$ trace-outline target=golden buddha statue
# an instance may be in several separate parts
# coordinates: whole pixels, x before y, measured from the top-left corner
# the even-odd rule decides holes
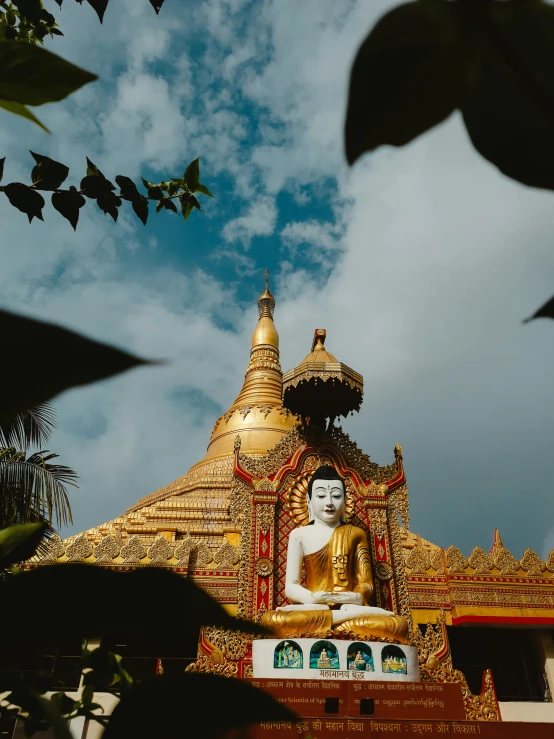
[[[279,637],[318,637],[335,634],[352,635],[368,640],[408,643],[408,625],[406,619],[387,610],[371,606],[374,588],[367,537],[362,528],[343,522],[346,503],[344,481],[333,467],[324,464],[315,471],[308,485],[308,504],[310,512],[310,524],[293,529],[288,541],[285,594],[293,604],[265,613],[261,622]],[[306,587],[301,584],[303,565],[306,573]]]

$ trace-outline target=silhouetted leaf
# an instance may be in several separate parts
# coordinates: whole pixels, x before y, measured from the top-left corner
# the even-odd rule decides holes
[[[87,83],[96,80],[97,76],[80,68],[39,46],[15,41],[5,41],[0,43],[0,98],[6,101],[11,101],[25,105],[38,105],[61,100]]]
[[[0,159],[0,183],[3,178],[5,161],[5,157],[4,157]]]
[[[347,115],[345,127],[346,151],[348,161],[351,165],[364,153],[384,144],[402,146],[448,117],[460,103],[465,91],[466,61],[460,3],[440,2],[412,2],[393,9],[379,20],[358,51],[351,73]]]
[[[89,4],[95,10],[98,15],[100,21],[102,24],[103,20],[104,14],[110,0],[87,0]]]
[[[199,157],[190,163],[187,167],[185,171],[183,179],[190,190],[194,191],[200,183]]]
[[[116,184],[120,187],[120,197],[131,202],[138,200],[143,197],[139,192],[134,182],[128,177],[120,175],[115,177]]]
[[[195,715],[210,717],[202,724],[201,735],[205,739],[222,736],[223,732],[236,727],[245,726],[265,721],[295,721],[297,716],[267,693],[241,680],[231,680],[220,675],[192,673],[186,673],[180,676],[161,676],[134,684],[114,710],[107,729],[103,735],[103,739],[151,739],[155,737],[175,737],[184,735],[183,727],[191,722],[189,707],[194,707]],[[217,696],[217,710],[214,710],[214,696]],[[183,702],[183,696],[187,697],[186,706]]]
[[[0,331],[3,357],[10,357],[2,366],[2,379],[4,386],[10,388],[10,393],[5,393],[0,410],[0,424],[10,424],[17,413],[46,401],[72,387],[89,384],[123,372],[131,368],[151,363],[120,350],[84,337],[76,333],[53,324],[31,319],[0,310]],[[40,382],[37,382],[37,357],[44,358],[40,363]]]
[[[186,221],[187,221],[193,209],[193,206],[189,201],[185,200],[181,197],[180,199],[181,209],[182,214],[185,220]]]
[[[197,198],[190,193],[186,192],[180,196],[181,203],[185,202],[191,205],[201,211],[202,209],[200,204]]]
[[[69,168],[65,165],[49,158],[31,151],[31,154],[37,163],[33,169],[31,175],[33,184],[43,190],[57,190],[69,175]]]
[[[9,112],[20,116],[34,123],[44,130],[46,133],[50,133],[49,129],[23,104],[12,101],[0,99],[0,108],[1,108]]]
[[[118,207],[122,205],[122,200],[118,196],[111,194],[103,195],[97,198],[97,204],[100,209],[106,214],[111,215],[114,221],[117,221],[118,215]]]
[[[99,175],[86,175],[81,181],[80,188],[84,195],[94,199],[111,194],[112,191],[115,190],[115,186],[101,174]]]
[[[45,202],[41,194],[32,189],[25,184],[16,182],[8,184],[4,187],[4,191],[12,205],[27,215],[30,224],[34,217],[43,220],[42,212]]]
[[[173,212],[176,213],[178,212],[174,200],[167,198],[162,201],[163,205],[164,208]]]
[[[12,564],[24,561],[32,557],[43,538],[47,527],[45,523],[28,523],[9,527],[5,529],[0,530],[0,568],[6,569]]]
[[[55,209],[71,223],[72,227],[76,230],[79,217],[79,210],[85,205],[86,201],[82,195],[73,188],[68,192],[53,193],[52,198],[52,204]]]
[[[156,214],[160,212],[163,209],[167,209],[173,212],[178,213],[177,208],[175,204],[170,198],[165,198],[157,202],[156,210]]]
[[[87,166],[86,173],[87,176],[98,176],[104,178],[103,173],[99,169],[87,156],[86,159]]]
[[[154,9],[156,13],[157,14],[158,14],[165,0],[149,0],[150,3]]]
[[[135,213],[145,226],[146,225],[148,217],[149,212],[147,199],[142,196],[139,200],[135,200],[132,202],[132,206]]]
[[[523,323],[527,323],[535,319],[540,318],[547,318],[554,319],[554,296],[539,308],[534,314],[523,321]]]
[[[480,28],[484,42],[479,45],[478,63],[470,94],[461,107],[465,124],[472,142],[479,153],[494,164],[506,175],[530,186],[554,189],[554,79],[551,56],[554,43],[554,7],[550,4],[535,2],[481,3],[474,6],[474,24]]]
[[[121,627],[112,615],[120,609],[130,613],[139,613],[144,604],[145,593],[154,602],[170,601],[175,611],[183,615],[179,625],[179,633],[171,636],[177,640],[197,633],[202,625],[212,625],[234,630],[241,629],[247,633],[267,634],[257,625],[235,619],[204,591],[190,580],[164,569],[152,568],[140,568],[131,572],[116,572],[92,565],[65,563],[23,572],[0,586],[3,602],[10,603],[9,613],[2,612],[2,628],[0,632],[0,652],[31,649],[48,635],[48,640],[109,637]],[[153,609],[147,621],[132,618],[125,622],[125,634],[130,639],[138,638],[143,642],[154,642],[162,637],[168,624],[162,609]],[[36,603],[48,603],[54,592],[56,596],[56,609],[41,609],[41,628],[36,630]],[[79,619],[59,619],[59,613],[79,613]]]
[[[209,190],[206,186],[200,183],[194,188],[194,192],[199,192],[213,198],[215,197]]]
[[[40,24],[42,5],[41,0],[10,0],[18,10],[21,17],[28,19],[32,24]]]

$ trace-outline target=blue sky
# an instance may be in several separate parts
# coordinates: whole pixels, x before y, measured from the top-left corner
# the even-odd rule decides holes
[[[76,532],[115,517],[139,498],[172,481],[203,456],[214,421],[236,396],[245,371],[264,267],[271,268],[283,369],[289,369],[307,350],[315,327],[326,327],[330,349],[364,376],[366,391],[361,413],[343,425],[375,462],[390,464],[395,443],[403,443],[414,531],[444,547],[454,543],[467,555],[475,545],[489,549],[495,525],[516,557],[528,546],[542,554],[554,547],[553,436],[554,325],[543,320],[522,328],[521,321],[554,292],[553,196],[508,181],[473,151],[457,115],[402,150],[383,149],[347,169],[341,143],[349,66],[360,40],[391,1],[333,3],[329,0],[212,0],[200,3],[168,0],[157,18],[146,0],[112,0],[101,27],[91,8],[66,0],[61,11],[51,3],[66,36],[49,43],[50,48],[102,77],[66,101],[38,111],[52,135],[3,113],[0,155],[7,155],[5,181],[29,181],[32,149],[65,162],[79,181],[87,154],[110,179],[119,174],[155,180],[179,174],[190,160],[201,155],[202,179],[216,196],[186,223],[168,212],[152,218],[144,229],[128,209],[115,224],[88,205],[76,232],[48,206],[44,223],[27,224],[25,216],[3,203],[0,282],[4,307],[55,321],[145,356],[170,358],[168,367],[142,370],[64,395],[57,402],[60,424],[50,446],[81,474],[80,489],[71,496]]]

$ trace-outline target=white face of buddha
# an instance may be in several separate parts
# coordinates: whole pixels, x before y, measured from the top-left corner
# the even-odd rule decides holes
[[[345,492],[343,483],[338,480],[322,480],[316,479],[313,483],[312,490],[311,505],[312,513],[317,520],[328,525],[338,524],[341,520],[345,511]]]

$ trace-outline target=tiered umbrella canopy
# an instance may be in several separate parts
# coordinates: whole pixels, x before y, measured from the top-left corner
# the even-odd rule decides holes
[[[363,396],[363,377],[349,367],[340,362],[325,349],[326,330],[316,329],[312,345],[312,350],[298,366],[283,375],[283,405],[305,422],[312,424],[321,424],[326,418],[331,421],[340,416],[346,417],[349,413],[360,410]]]

